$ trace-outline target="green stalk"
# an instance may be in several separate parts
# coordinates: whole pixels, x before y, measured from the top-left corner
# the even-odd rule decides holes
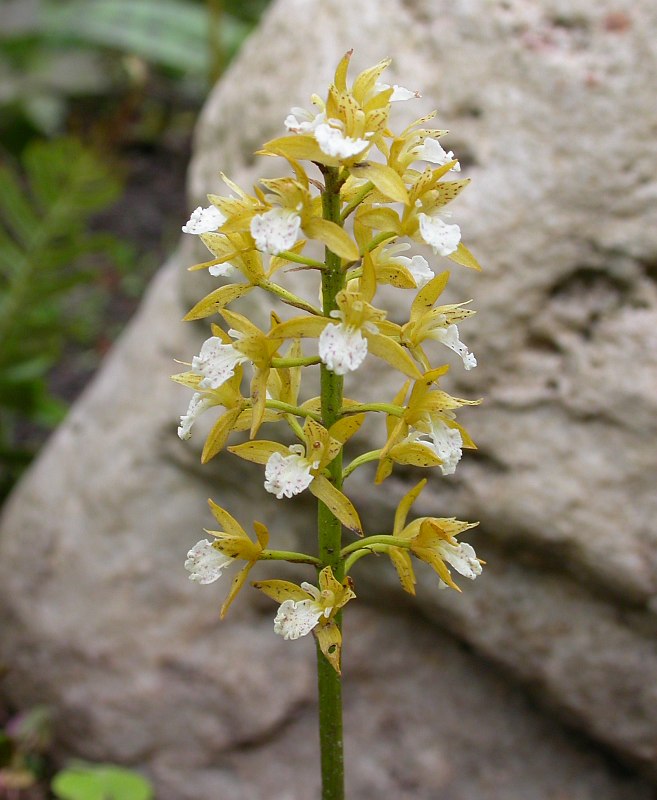
[[[271,399],[267,399],[264,407],[268,409],[281,411],[290,414],[302,417],[309,417],[318,421],[320,421],[320,416],[312,411],[280,401]]]
[[[292,563],[301,563],[317,565],[320,563],[318,559],[308,555],[292,551],[273,550],[263,549],[259,555],[259,560],[283,560]]]
[[[341,678],[321,652],[317,646],[319,718],[322,782],[322,800],[344,800],[344,770],[342,716]],[[326,505],[318,500],[318,532],[319,556],[322,566],[330,566],[337,580],[342,582],[344,575],[344,563],[341,553],[342,525]],[[323,424],[327,429],[340,418],[343,393],[343,379],[321,364],[321,407]],[[327,316],[337,307],[336,296],[343,286],[344,279],[340,257],[326,248],[325,253],[326,270],[322,272],[323,313]],[[322,194],[323,217],[341,226],[338,168],[324,168],[325,188]],[[329,480],[339,489],[342,484],[342,451],[327,467]],[[341,613],[334,618],[341,631],[342,625]]]

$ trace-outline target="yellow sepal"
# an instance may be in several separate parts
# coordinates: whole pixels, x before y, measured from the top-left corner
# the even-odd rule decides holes
[[[309,486],[311,493],[324,503],[329,509],[340,521],[344,526],[352,530],[362,537],[363,533],[362,525],[357,512],[350,499],[339,490],[323,475],[317,475]]]
[[[375,65],[363,71],[355,78],[352,89],[352,93],[357,101],[362,104],[367,96],[373,93],[378,79],[391,62],[391,58],[386,58]]]
[[[433,278],[419,291],[412,304],[409,318],[411,323],[416,322],[424,315],[430,312],[438,298],[442,293],[447,285],[450,275],[449,271],[444,271]]]
[[[334,439],[343,444],[349,440],[360,428],[366,417],[366,413],[361,413],[343,417],[330,427],[328,433]]]
[[[415,595],[415,588],[416,580],[409,551],[405,548],[389,547],[388,554],[392,563],[396,570],[402,587],[408,594]]]
[[[317,316],[307,316],[305,317],[296,317],[286,321],[276,326],[269,332],[268,337],[272,339],[277,339],[318,338],[324,329],[331,321],[329,318]]]
[[[354,166],[350,170],[352,174],[359,178],[371,181],[374,185],[387,199],[409,205],[409,196],[403,181],[399,175],[395,170],[388,166],[374,162],[371,162],[366,164]]]
[[[393,367],[409,377],[417,379],[422,376],[416,365],[411,358],[403,348],[389,337],[379,334],[373,334],[367,331],[363,331],[368,343],[368,349],[374,355],[386,361]]]
[[[212,500],[208,498],[208,504],[211,512],[219,524],[225,532],[231,535],[248,538],[246,533],[242,527],[232,515]]]
[[[338,674],[341,674],[341,668],[340,664],[341,654],[341,633],[336,623],[332,620],[327,622],[318,624],[313,631],[321,651],[327,660]]]
[[[223,449],[230,434],[234,428],[235,423],[242,412],[243,407],[238,405],[221,416],[214,424],[205,442],[201,457],[201,463],[205,464],[215,456]]]
[[[302,225],[305,234],[310,238],[319,240],[331,251],[340,257],[350,261],[357,261],[360,255],[357,245],[346,232],[346,231],[335,223],[328,220],[317,217],[312,217],[306,221]]]
[[[276,155],[295,160],[309,160],[329,166],[338,166],[339,161],[323,152],[313,135],[304,134],[295,134],[295,135],[280,137],[267,142],[258,153],[265,155]]]
[[[183,321],[190,321],[204,318],[220,311],[227,305],[245,295],[254,288],[254,284],[230,284],[218,288],[209,294],[200,301],[183,317]]]
[[[265,465],[273,453],[279,453],[282,455],[289,455],[288,447],[278,442],[262,440],[257,440],[229,447],[228,451],[245,460],[258,464]]]
[[[291,582],[277,579],[272,580],[256,581],[251,584],[266,595],[280,604],[287,600],[300,601],[314,598],[299,586]]]
[[[461,265],[478,271],[483,271],[475,256],[460,242],[456,251],[448,256],[449,259]]]
[[[398,213],[391,208],[387,207],[360,206],[358,211],[356,219],[361,224],[369,228],[381,231],[392,231],[397,234],[401,234],[401,222]]]
[[[220,612],[220,618],[223,620],[230,606],[243,586],[249,573],[255,562],[248,562],[235,576],[233,580],[228,594],[222,605]]]
[[[424,478],[417,483],[412,489],[407,492],[399,503],[395,515],[393,533],[394,536],[400,536],[405,524],[409,512],[411,507],[426,485],[428,479]]]
[[[401,465],[409,465],[427,468],[437,466],[441,464],[442,460],[437,456],[426,446],[421,443],[415,442],[403,442],[392,447],[388,453],[389,457],[395,462]]]

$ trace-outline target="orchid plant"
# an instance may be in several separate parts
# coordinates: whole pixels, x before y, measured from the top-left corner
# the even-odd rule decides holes
[[[443,517],[417,517],[407,522],[413,504],[427,482],[424,478],[400,500],[389,532],[366,535],[345,483],[358,467],[376,461],[375,483],[383,483],[397,464],[454,473],[464,448],[476,447],[465,429],[455,420],[458,408],[479,402],[453,397],[438,385],[450,366],[430,364],[430,347],[451,349],[469,371],[478,363],[460,337],[458,325],[474,313],[466,303],[436,305],[447,284],[449,272],[435,272],[423,255],[411,254],[411,241],[430,246],[434,254],[475,270],[481,269],[444,209],[469,182],[459,176],[460,162],[438,141],[447,131],[426,127],[436,112],[415,121],[397,135],[388,127],[392,103],[418,98],[417,92],[380,82],[389,59],[363,71],[349,88],[347,74],[351,52],[339,64],[325,100],[313,94],[313,111],[293,107],[284,124],[288,133],[265,144],[259,154],[284,159],[291,172],[287,177],[261,180],[250,195],[223,175],[229,195],[208,195],[210,206],[195,209],[182,231],[200,237],[213,259],[192,267],[224,280],[186,314],[186,321],[220,317],[187,371],[173,378],[194,392],[177,434],[188,440],[197,417],[215,407],[220,412],[205,442],[201,461],[207,462],[223,450],[264,467],[264,489],[282,500],[309,490],[318,500],[317,542],[302,553],[270,549],[268,527],[254,521],[255,540],[228,511],[209,500],[218,527],[189,550],[185,564],[192,580],[205,585],[216,581],[237,562],[241,564],[222,607],[222,618],[259,560],[281,560],[306,565],[316,572],[316,581],[259,580],[251,584],[279,604],[273,631],[288,640],[314,634],[318,655],[319,713],[323,800],[344,798],[341,690],[342,608],[356,597],[352,573],[357,561],[372,553],[388,556],[406,592],[415,594],[414,557],[434,568],[441,586],[459,590],[451,570],[470,580],[481,574],[482,562],[460,535],[476,524]],[[384,360],[402,383],[394,397],[368,404],[343,395],[344,377],[361,368],[369,355]],[[272,313],[268,331],[227,307],[256,289],[269,293],[294,315]],[[361,453],[343,466],[343,450],[369,414],[383,415],[387,432],[379,448]],[[375,303],[379,285],[414,293],[407,322],[395,321]],[[320,306],[284,286],[283,274],[300,270],[314,271],[321,277]],[[319,371],[320,395],[300,401],[302,382],[307,370]],[[261,437],[262,427],[281,423],[288,428],[281,441]],[[248,432],[248,440],[227,446],[232,433]],[[317,259],[312,241],[324,247],[324,260]],[[343,528],[355,537],[344,544]]]

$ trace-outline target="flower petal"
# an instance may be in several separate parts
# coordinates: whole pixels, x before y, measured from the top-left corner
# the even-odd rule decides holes
[[[420,92],[409,90],[396,84],[392,86],[393,92],[389,101],[394,102],[403,101],[411,99],[416,99],[421,97]],[[375,86],[375,91],[378,93],[385,91],[392,87],[389,85],[378,81]]]
[[[411,274],[418,289],[422,288],[434,278],[435,274],[424,257],[420,255],[416,255],[411,258],[403,256],[398,256],[393,260],[405,267]]]
[[[216,581],[221,575],[222,571],[232,563],[233,559],[215,549],[208,540],[201,540],[188,551],[184,567],[190,574],[189,579],[204,585]]]
[[[282,208],[273,208],[271,210],[253,217],[250,224],[250,231],[255,241],[256,248],[261,251],[276,255],[291,248],[297,240],[301,221],[299,215],[293,210]]]
[[[211,337],[203,343],[200,353],[192,358],[192,372],[203,376],[198,388],[208,388],[217,389],[234,375],[236,366],[249,359],[229,344],[224,344],[219,337]]]
[[[299,107],[291,107],[290,114],[286,117],[284,124],[287,130],[294,133],[306,133],[314,131],[317,126],[325,121],[326,117],[324,111],[315,115],[311,112]]]
[[[180,416],[180,425],[178,428],[178,435],[181,440],[188,440],[191,436],[191,430],[194,423],[201,414],[214,404],[211,398],[196,391],[191,400],[186,414]]]
[[[477,361],[475,356],[470,352],[465,344],[460,341],[458,329],[454,323],[445,328],[436,328],[431,332],[430,337],[439,341],[455,352],[462,358],[465,369],[470,370],[477,366]]]
[[[359,138],[355,139],[344,135],[342,130],[327,123],[321,123],[314,130],[314,136],[322,151],[329,156],[341,159],[345,159],[350,158],[360,153],[371,143],[366,140]]]
[[[460,542],[457,546],[447,542],[441,542],[439,549],[441,557],[446,561],[458,572],[463,576],[469,579],[474,580],[482,571],[482,567],[472,546],[465,542]]]
[[[440,468],[443,475],[453,474],[462,455],[462,438],[458,429],[449,427],[441,420],[432,420],[431,433],[431,437],[434,451],[441,460]]]
[[[423,240],[432,247],[434,253],[443,256],[447,256],[456,251],[461,238],[461,234],[459,226],[455,224],[447,224],[438,215],[430,216],[422,212],[418,214],[420,235]]]
[[[200,206],[196,208],[185,225],[182,226],[182,231],[186,233],[198,235],[216,231],[226,221],[226,217],[213,205],[206,208]]]
[[[327,367],[337,375],[344,375],[349,372],[354,371],[363,363],[368,351],[368,345],[367,340],[363,338],[360,329],[348,326],[343,323],[337,324],[329,323],[324,329],[319,338],[319,356]]]
[[[452,151],[445,151],[437,139],[430,138],[426,138],[421,145],[414,150],[417,158],[432,163],[439,165],[443,165],[454,160],[454,155]],[[461,170],[459,162],[449,171],[458,172]]]
[[[323,612],[321,605],[315,600],[308,599],[299,601],[287,600],[282,603],[275,618],[273,630],[287,640],[295,640],[310,633],[317,624]]]
[[[285,497],[289,498],[304,491],[314,479],[310,473],[311,465],[302,455],[293,453],[285,457],[275,451],[269,458],[265,467],[265,481],[264,486],[267,491],[275,495],[279,499]]]
[[[224,262],[224,263],[211,266],[208,269],[209,274],[215,277],[225,277],[223,278],[233,277],[239,274],[239,269],[234,266],[229,262]]]

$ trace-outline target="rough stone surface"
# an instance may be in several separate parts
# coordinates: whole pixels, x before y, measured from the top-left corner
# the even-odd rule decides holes
[[[450,390],[487,399],[483,407],[463,416],[480,448],[449,479],[434,478],[416,510],[483,520],[471,539],[488,563],[483,577],[459,595],[439,591],[423,571],[416,601],[403,601],[404,616],[363,608],[353,614],[347,684],[353,796],[414,798],[647,798],[648,786],[606,763],[604,751],[653,776],[657,771],[657,496],[654,492],[657,378],[657,182],[657,114],[652,90],[657,79],[657,8],[651,0],[441,1],[280,0],[210,100],[200,122],[190,178],[191,208],[219,186],[220,168],[246,186],[273,163],[250,156],[262,141],[278,133],[287,110],[324,85],[343,50],[355,46],[355,70],[390,54],[395,56],[393,80],[423,91],[424,99],[398,113],[400,121],[437,107],[473,185],[453,207],[468,243],[486,265],[482,276],[453,269],[451,298],[475,297],[478,314],[463,330],[481,365],[466,376],[455,362]],[[285,643],[271,633],[271,608],[265,599],[244,593],[223,625],[216,624],[217,590],[191,585],[181,570],[181,558],[210,520],[203,503],[210,493],[246,523],[256,505],[284,548],[304,533],[305,499],[285,504],[263,496],[261,472],[223,455],[207,468],[198,467],[198,440],[185,447],[174,434],[188,396],[168,380],[173,358],[189,359],[206,333],[175,322],[200,294],[202,278],[183,271],[196,258],[189,238],[158,277],[136,320],[7,506],[0,544],[1,660],[10,667],[4,687],[17,703],[52,702],[61,714],[61,746],[81,756],[147,765],[158,782],[161,800],[219,796],[224,800],[250,800],[275,783],[278,800],[306,800],[316,782],[312,647]],[[413,476],[397,472],[381,494],[364,468],[353,484],[372,531],[388,527],[391,509]],[[356,575],[361,600],[400,602],[394,574],[365,559]],[[368,358],[367,371],[347,383],[350,395],[390,396],[385,370]],[[461,651],[453,638],[410,618],[413,606],[477,652]],[[546,718],[549,713],[584,733],[581,739]],[[252,300],[247,313],[262,314]]]

